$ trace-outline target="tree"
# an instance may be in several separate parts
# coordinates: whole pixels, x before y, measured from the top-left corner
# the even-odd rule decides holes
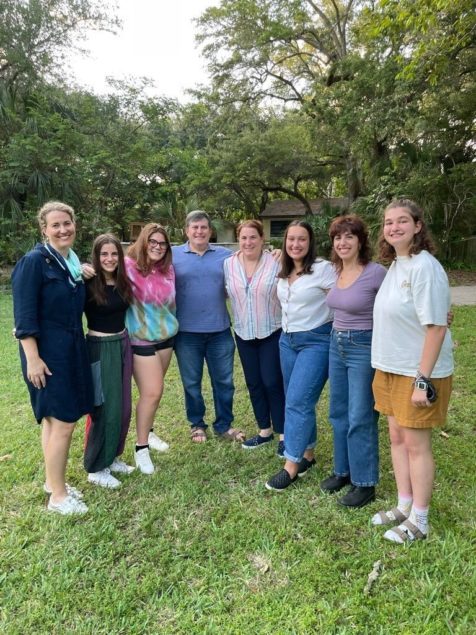
[[[278,101],[308,117],[312,137],[317,140],[314,163],[322,156],[335,158],[337,163],[322,174],[317,172],[317,184],[322,190],[326,185],[324,178],[339,188],[345,184],[349,200],[359,201],[359,209],[364,209],[367,201],[372,211],[394,195],[411,192],[432,211],[435,227],[449,242],[450,234],[471,227],[470,218],[474,218],[473,185],[469,175],[476,156],[473,139],[475,93],[474,75],[476,23],[473,0],[409,0],[343,1],[225,0],[217,7],[208,9],[199,21],[199,36],[214,79],[213,87],[222,105],[245,102],[266,108]],[[432,186],[440,198],[432,196],[428,186]]]
[[[64,71],[63,64],[66,54],[74,47],[85,32],[92,30],[113,30],[119,26],[119,21],[114,16],[115,4],[94,0],[2,0],[0,7],[0,79],[4,85],[15,86],[29,84],[46,76],[60,78]]]
[[[321,147],[330,140],[325,128],[332,127],[339,118],[339,85],[350,80],[352,67],[344,64],[349,56],[350,30],[356,13],[365,2],[328,0],[321,2],[294,0],[225,0],[220,6],[209,8],[198,22],[199,30],[198,40],[204,45],[204,53],[208,60],[215,87],[224,103],[277,100],[287,104],[293,104],[313,118],[312,125],[319,130],[315,133],[321,138]],[[348,136],[338,139],[334,133],[324,152],[340,158],[340,172],[345,171],[350,199],[357,197],[361,193],[360,171]]]

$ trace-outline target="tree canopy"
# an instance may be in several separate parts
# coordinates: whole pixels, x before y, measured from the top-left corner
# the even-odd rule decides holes
[[[226,0],[206,10],[197,22],[197,37],[210,69],[211,85],[195,89],[188,104],[146,95],[147,80],[114,83],[108,96],[97,96],[69,82],[63,71],[64,54],[89,29],[119,29],[113,5],[93,0],[4,0],[0,8],[0,261],[12,261],[32,244],[37,231],[32,219],[38,206],[50,198],[64,199],[77,209],[80,221],[80,246],[86,252],[94,235],[108,228],[127,240],[131,220],[162,220],[179,241],[185,212],[197,205],[229,220],[258,215],[275,198],[296,198],[309,210],[311,198],[346,195],[355,210],[373,222],[380,209],[392,196],[405,194],[418,200],[425,208],[447,259],[452,242],[476,230],[474,133],[476,16],[474,0]]]

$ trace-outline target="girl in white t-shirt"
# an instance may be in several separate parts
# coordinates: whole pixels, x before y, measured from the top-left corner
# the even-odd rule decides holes
[[[383,227],[379,243],[380,257],[384,262],[393,261],[376,297],[374,309],[374,326],[372,344],[372,365],[376,370],[373,388],[377,410],[388,417],[392,459],[398,493],[398,505],[390,511],[377,513],[371,521],[376,525],[397,524],[383,536],[398,543],[426,538],[428,533],[428,512],[434,480],[434,463],[431,445],[431,428],[444,425],[451,391],[453,366],[451,337],[447,327],[447,314],[450,304],[449,286],[445,272],[433,255],[434,249],[423,219],[423,212],[413,201],[401,199],[392,202],[385,210]]]

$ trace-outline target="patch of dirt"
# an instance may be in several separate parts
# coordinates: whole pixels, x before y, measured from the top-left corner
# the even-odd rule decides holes
[[[476,285],[476,271],[458,270],[448,270],[447,273],[449,280],[451,286],[469,286]]]

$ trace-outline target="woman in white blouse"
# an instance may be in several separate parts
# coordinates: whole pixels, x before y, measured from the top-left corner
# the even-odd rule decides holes
[[[239,251],[224,261],[224,270],[226,289],[231,302],[235,339],[259,432],[241,445],[245,449],[254,449],[264,446],[273,440],[275,434],[279,435],[277,455],[283,457],[284,447],[284,391],[279,356],[279,339],[281,332],[281,310],[277,295],[277,277],[280,265],[270,253],[264,251],[264,235],[262,223],[257,220],[245,220],[237,228]]]
[[[326,294],[336,283],[335,269],[329,262],[316,258],[315,238],[311,227],[306,221],[293,221],[285,231],[281,270],[279,274],[278,295],[282,309],[282,333],[280,339],[280,356],[286,395],[284,439],[286,461],[283,469],[266,482],[267,490],[282,491],[304,474],[315,464],[314,451],[317,437],[315,407],[328,377],[329,349],[333,315],[326,303]]]

